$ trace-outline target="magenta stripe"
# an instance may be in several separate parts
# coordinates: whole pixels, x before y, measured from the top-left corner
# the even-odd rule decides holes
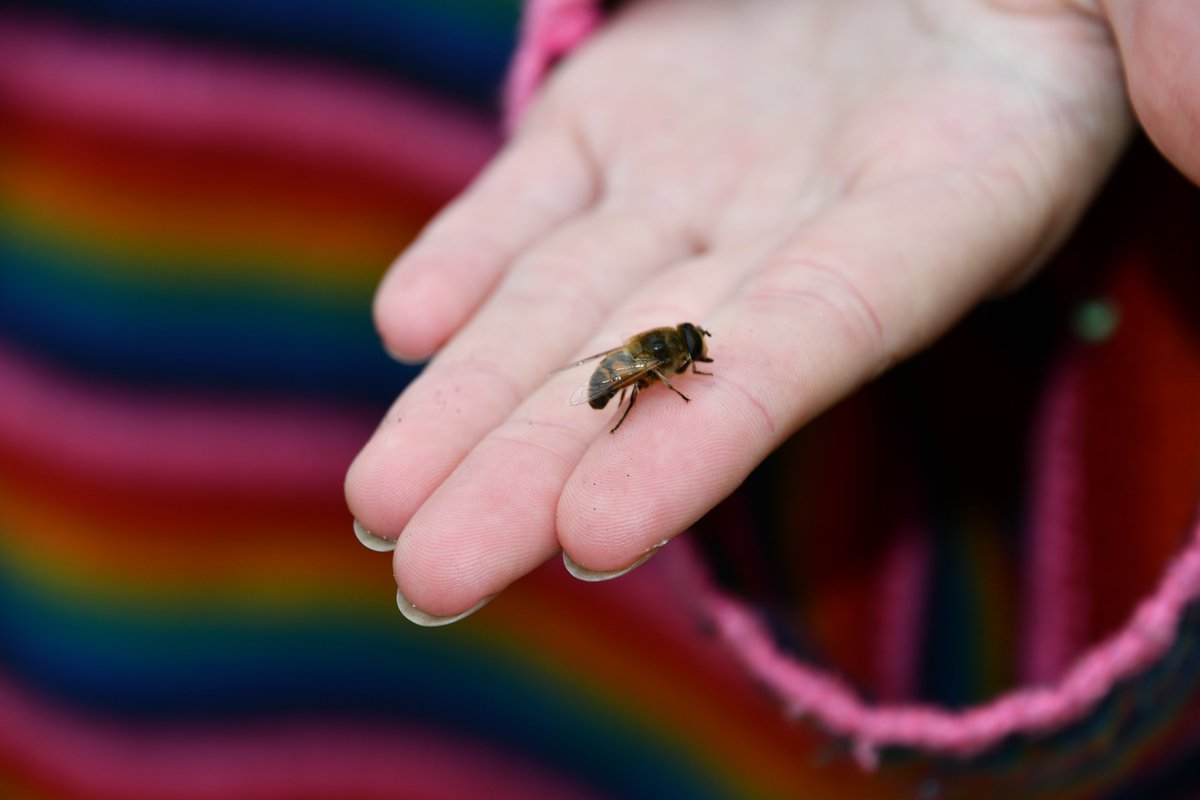
[[[875,628],[873,662],[876,681],[881,696],[885,698],[904,698],[916,696],[919,688],[920,650],[924,639],[925,593],[931,570],[931,547],[927,531],[914,521],[899,531],[884,555]]]
[[[105,32],[103,36],[29,19],[18,14],[0,12],[0,93],[29,108],[154,139],[197,140],[216,139],[268,147],[306,158],[331,158],[385,171],[438,197],[457,193],[496,148],[499,135],[493,120],[365,75],[297,63],[166,44]]]
[[[514,128],[518,119],[532,99],[539,85],[557,59],[565,56],[585,40],[598,28],[602,21],[598,0],[526,0],[520,41],[511,66],[505,91],[508,128]]]
[[[69,465],[83,473],[145,486],[186,486],[190,489],[254,486],[260,492],[276,490],[328,492],[330,486],[339,486],[345,469],[370,430],[370,422],[318,404],[288,405],[278,402],[199,398],[192,395],[142,394],[62,376],[0,344],[0,438],[5,446],[28,454],[31,458]]]
[[[1032,514],[1025,563],[1025,606],[1022,610],[1019,675],[1024,682],[1041,683],[1059,678],[1087,644],[1088,602],[1086,537],[1081,527],[1083,466],[1078,455],[1083,451],[1080,431],[1081,371],[1079,362],[1067,359],[1061,362],[1048,389],[1034,439],[1039,445],[1031,471]]]

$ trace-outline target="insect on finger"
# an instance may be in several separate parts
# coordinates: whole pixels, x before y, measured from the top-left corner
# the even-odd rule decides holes
[[[609,433],[615,433],[631,410],[639,390],[658,380],[689,403],[689,398],[669,382],[667,372],[682,373],[690,366],[695,374],[712,375],[696,368],[696,362],[710,363],[714,360],[708,357],[705,338],[712,336],[708,331],[691,323],[683,323],[674,327],[655,328],[631,337],[621,346],[572,363],[556,371],[577,367],[600,358],[600,363],[588,380],[572,394],[570,405],[588,404],[595,409],[603,409],[619,391],[618,406],[623,402],[627,388],[630,389],[630,400],[619,420]]]

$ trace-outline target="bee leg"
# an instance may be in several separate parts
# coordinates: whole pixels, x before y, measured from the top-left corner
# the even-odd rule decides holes
[[[685,402],[690,402],[690,398],[685,395],[671,384],[665,375],[656,370],[652,372],[669,388],[685,400]]]
[[[610,434],[614,433],[620,426],[628,415],[636,400],[640,384],[634,384],[630,393],[630,400],[619,420],[614,427],[610,430]],[[624,390],[622,390],[622,398],[624,395]]]

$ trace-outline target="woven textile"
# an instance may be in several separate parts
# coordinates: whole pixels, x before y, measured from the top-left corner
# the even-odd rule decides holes
[[[745,487],[644,567],[610,584],[583,585],[549,563],[469,619],[437,632],[415,628],[397,614],[388,562],[355,542],[340,488],[346,466],[415,369],[389,360],[370,325],[370,294],[387,264],[499,147],[499,91],[519,27],[517,4],[474,0],[160,1],[0,3],[0,798],[856,797],[1170,796],[1187,788],[1200,707],[1195,506],[1200,493],[1200,295],[1196,192],[1140,147],[1059,261],[1025,292],[977,312],[944,342],[820,419],[762,466]],[[507,90],[514,109],[528,101],[549,65],[603,23],[589,3],[535,3]]]

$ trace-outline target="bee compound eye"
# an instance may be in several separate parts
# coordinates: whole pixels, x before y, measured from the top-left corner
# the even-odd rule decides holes
[[[696,358],[704,354],[704,347],[703,336],[695,326],[690,323],[684,323],[680,327],[684,342],[691,357]]]

